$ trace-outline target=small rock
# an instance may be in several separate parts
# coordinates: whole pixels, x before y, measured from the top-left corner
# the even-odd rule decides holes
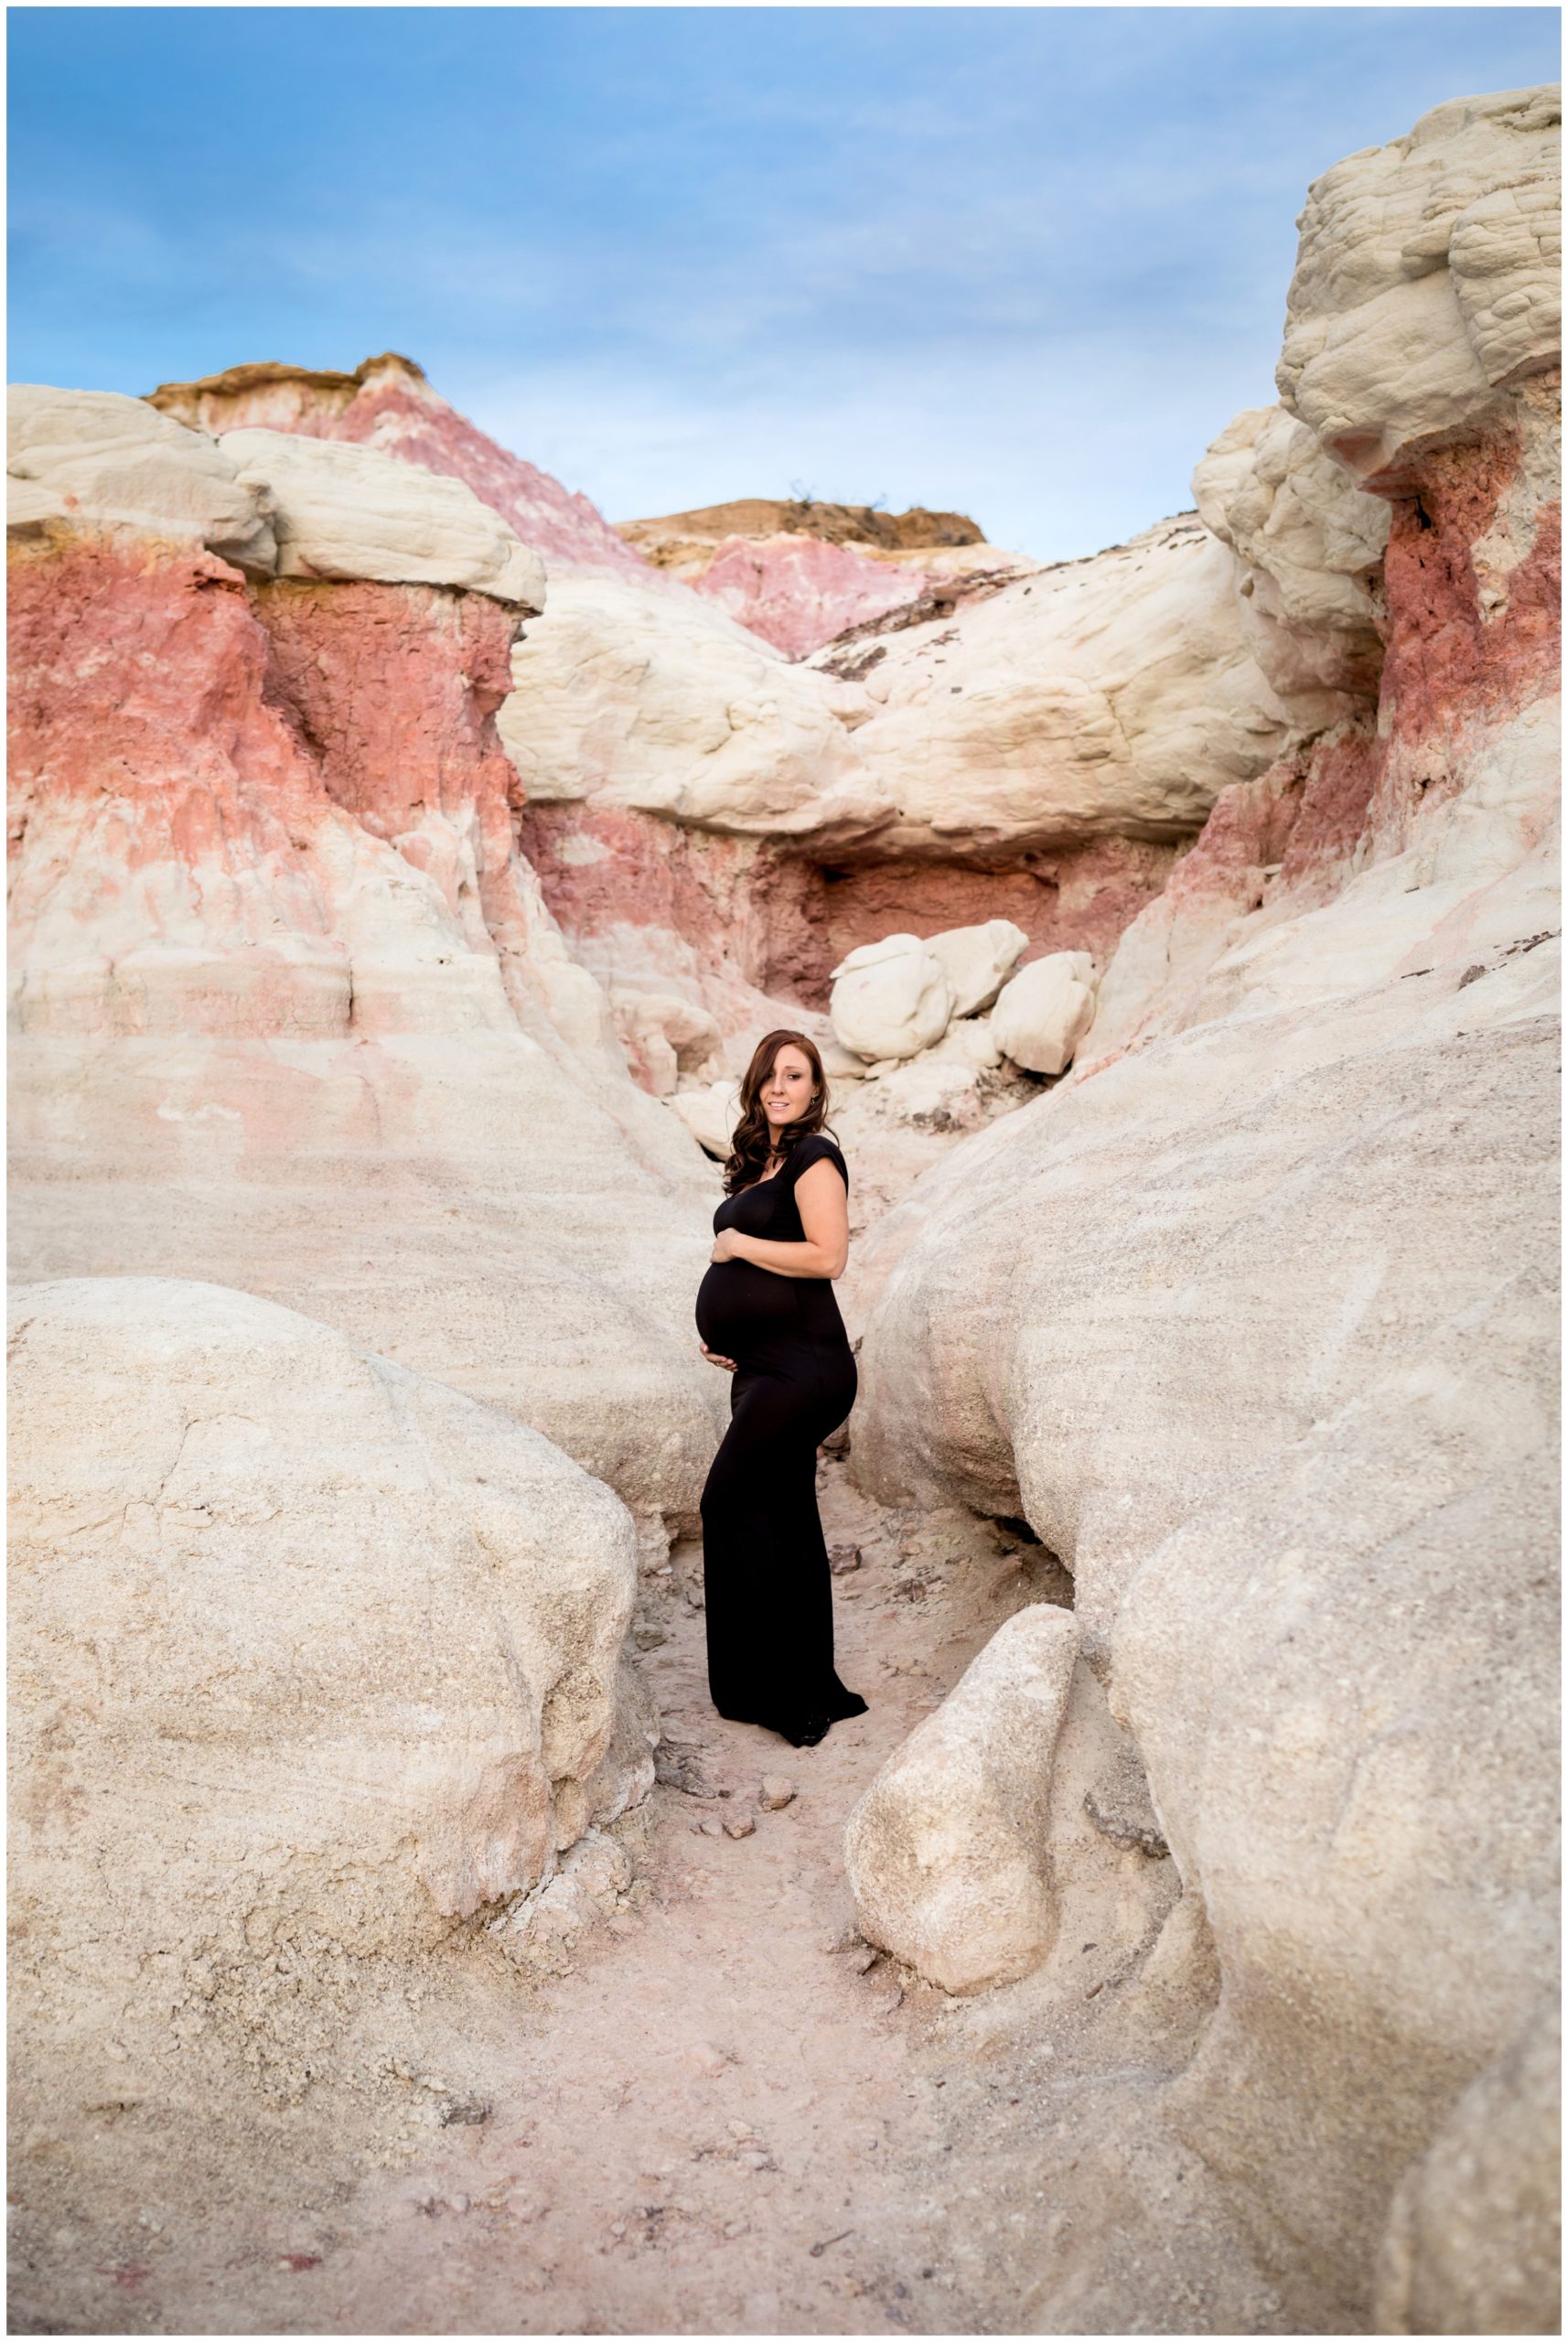
[[[440,2106],[439,2118],[442,2126],[478,2126],[489,2122],[493,2111],[490,2103],[478,2098],[449,2098]]]
[[[877,1948],[867,1945],[863,1947],[854,1953],[851,1964],[855,1972],[864,1975],[875,1966],[882,1955]]]
[[[796,1785],[786,1777],[774,1775],[762,1777],[758,1794],[758,1804],[763,1810],[771,1811],[781,1810],[792,1802],[798,1793]]]
[[[1462,989],[1485,976],[1487,970],[1483,964],[1476,963],[1467,967],[1460,978],[1457,988]]]
[[[821,1942],[820,1949],[826,1957],[851,1952],[864,1946],[864,1939],[856,1928],[845,1925]]]
[[[656,1748],[654,1759],[656,1781],[689,1795],[698,1796],[707,1794],[702,1773],[702,1747],[699,1744],[679,1743],[664,1738]]]
[[[722,1825],[724,1834],[734,1840],[743,1839],[754,1833],[756,1827],[755,1821],[748,1815],[740,1815],[725,1821]]]
[[[700,1833],[709,1837],[716,1838],[723,1833],[724,1827],[716,1818],[709,1816],[703,1819],[697,1826]]]
[[[741,2121],[732,2120],[727,2123],[726,2128],[731,2137],[738,2141],[750,2140],[754,2135],[752,2126]]]
[[[902,1987],[894,1984],[875,1997],[872,2004],[875,2014],[890,2015],[901,2006],[904,1996]]]
[[[1083,1797],[1083,1810],[1097,1831],[1118,1845],[1137,1851],[1153,1860],[1168,1857],[1170,1849],[1159,1829],[1150,1808],[1146,1812],[1131,1810],[1119,1810],[1106,1795],[1098,1796],[1092,1787]]]
[[[638,1651],[646,1652],[660,1647],[668,1639],[664,1630],[657,1626],[649,1625],[637,1628],[634,1631],[633,1639]]]
[[[840,1543],[829,1548],[830,1570],[832,1575],[843,1574],[860,1569],[862,1563],[862,1549],[858,1544]]]
[[[742,2160],[747,2167],[755,2171],[761,2171],[768,2167],[770,2159],[767,2153],[761,2150],[754,2150],[744,2154]]]
[[[720,2074],[731,2061],[725,2052],[716,2045],[706,2041],[698,2041],[689,2046],[686,2053],[688,2061],[699,2072],[710,2078]]]

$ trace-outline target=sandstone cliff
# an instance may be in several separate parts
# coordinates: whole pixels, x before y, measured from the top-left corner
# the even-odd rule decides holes
[[[1509,2203],[1530,2199],[1552,2134],[1533,2029],[1555,1952],[1551,1728],[1554,1074],[1558,1037],[1556,357],[1544,257],[1555,160],[1552,96],[1525,91],[1442,107],[1404,140],[1336,167],[1310,195],[1281,377],[1289,414],[1242,417],[1199,467],[1199,501],[1242,562],[1246,638],[1277,690],[1317,701],[1319,730],[1220,795],[1201,838],[1112,958],[1084,1053],[1060,1090],[952,1152],[873,1239],[884,1288],[865,1340],[854,1465],[869,1487],[1025,1516],[1071,1570],[1087,1656],[1136,1744],[1191,1914],[1218,1953],[1213,2007],[1168,2116],[1346,2320],[1431,2318],[1447,2249],[1423,2191],[1457,2204],[1451,2117]],[[1480,2330],[1512,2330],[1523,2291],[1548,2319],[1552,2271],[1500,2261],[1465,2293]],[[1502,2072],[1536,2073],[1530,2100],[1502,2115]],[[1413,304],[1426,336],[1419,368],[1398,362]],[[1336,712],[1376,671],[1376,717]]]
[[[629,1079],[603,991],[568,954],[514,837],[517,777],[494,731],[519,622],[544,596],[539,563],[470,491],[371,451],[247,428],[219,443],[130,399],[26,391],[16,400],[21,504],[11,547],[13,1233],[18,1267],[33,1278],[136,1273],[204,1277],[309,1308],[381,1352],[510,1408],[620,1488],[647,1524],[690,1518],[713,1444],[715,1398],[689,1344],[690,1295],[706,1253],[704,1178],[686,1135]],[[247,534],[248,577],[212,550]]]

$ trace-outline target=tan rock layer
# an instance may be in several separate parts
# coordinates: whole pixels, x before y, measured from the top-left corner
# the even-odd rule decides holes
[[[664,547],[684,540],[715,546],[728,538],[766,538],[782,534],[804,535],[830,543],[897,553],[982,544],[984,541],[983,530],[966,515],[914,508],[896,515],[876,508],[801,500],[748,499],[654,518],[628,521],[615,525],[619,534],[659,565],[665,565]]]

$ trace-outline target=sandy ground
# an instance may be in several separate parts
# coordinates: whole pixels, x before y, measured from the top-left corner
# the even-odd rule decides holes
[[[989,1523],[885,1513],[855,1495],[841,1459],[823,1459],[821,1491],[830,1541],[860,1545],[861,1566],[835,1579],[841,1672],[872,1704],[810,1751],[714,1717],[705,1695],[699,1552],[678,1548],[669,1574],[648,1585],[637,1635],[667,1733],[662,1781],[644,1808],[614,1827],[638,1874],[619,1909],[575,1939],[556,1975],[528,1981],[493,1964],[458,2014],[434,2010],[424,2037],[443,2071],[412,2066],[400,2122],[275,2118],[262,2133],[240,2123],[227,2184],[179,2188],[148,2151],[139,2204],[133,2136],[87,2206],[18,2186],[26,2235],[14,2262],[13,2331],[470,2334],[1338,2331],[1333,2320],[1262,2273],[1195,2159],[1159,2129],[1157,2088],[1184,2047],[1166,2017],[1138,2004],[1135,1952],[1147,1951],[1148,1875],[1140,1854],[1111,1853],[1099,1885],[1132,1911],[1119,1945],[1068,1928],[1047,1976],[959,2004],[874,1954],[855,1938],[840,1851],[846,1815],[879,1763],[940,1698],[1003,1617],[1028,1601],[1069,1599],[1070,1585],[1051,1556]],[[763,1776],[786,1776],[797,1792],[779,1810],[758,1804]],[[116,2220],[102,2198],[127,2189]]]

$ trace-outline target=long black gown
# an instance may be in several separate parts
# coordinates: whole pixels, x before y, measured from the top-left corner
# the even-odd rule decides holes
[[[814,1488],[818,1445],[850,1414],[858,1375],[830,1279],[787,1277],[749,1262],[734,1260],[711,1265],[696,1296],[697,1330],[709,1348],[736,1361],[731,1395],[732,1420],[709,1474],[702,1499],[709,1684],[714,1706],[725,1717],[761,1724],[792,1737],[801,1724],[860,1714],[867,1703],[843,1684],[834,1669],[831,1574]],[[848,1187],[848,1170],[839,1148],[819,1133],[799,1141],[778,1173],[725,1198],[714,1214],[714,1227],[779,1242],[805,1241],[793,1186],[810,1164],[831,1160]]]

